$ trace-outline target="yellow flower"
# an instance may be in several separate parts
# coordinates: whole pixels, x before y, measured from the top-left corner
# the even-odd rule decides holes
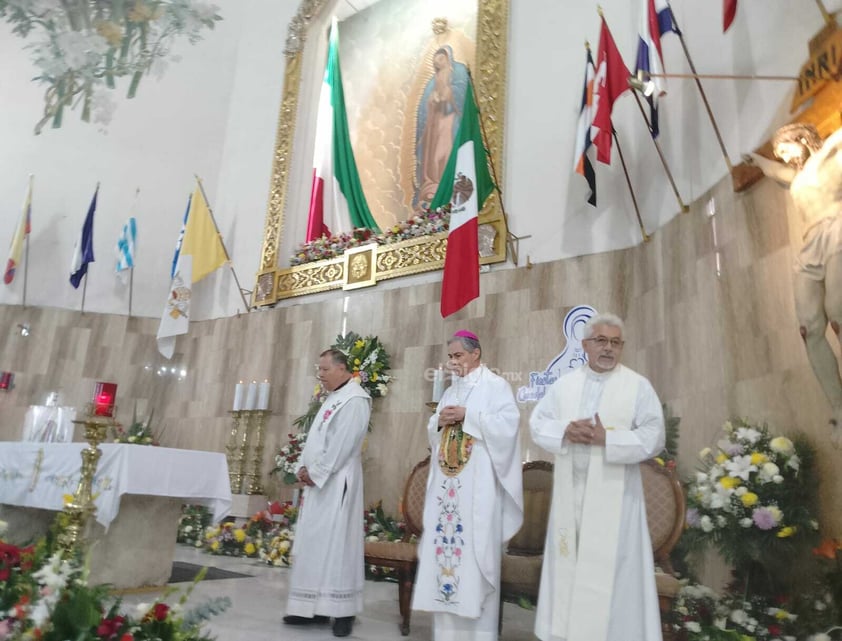
[[[728,456],[723,452],[720,452],[716,457],[715,461],[717,462],[715,463],[721,464],[728,460]]]
[[[750,507],[756,504],[758,500],[757,494],[751,492],[747,492],[740,497],[742,502],[745,507]]]
[[[73,502],[74,496],[71,494],[63,494],[63,505],[67,505]]]
[[[211,543],[211,550],[216,551],[218,550],[220,546],[220,542],[217,540],[216,540]]]
[[[245,531],[241,529],[238,529],[234,531],[234,536],[235,540],[239,543],[241,543],[245,540],[246,536],[246,535]]]
[[[768,458],[765,454],[758,452],[752,452],[750,457],[751,465],[759,465],[766,462]]]
[[[655,457],[655,460],[659,465],[664,466],[665,464],[664,460],[660,457]]]
[[[359,358],[355,358],[354,360],[354,364],[356,365],[360,365],[361,363],[360,359]]]
[[[780,529],[777,534],[777,538],[786,538],[791,536],[795,534],[798,528],[794,526],[787,526]]]
[[[791,440],[783,436],[778,436],[770,441],[770,446],[773,451],[786,455],[791,455],[794,451],[794,446]]]
[[[718,481],[723,488],[728,489],[732,489],[741,483],[740,479],[738,478],[728,476],[724,476]]]
[[[371,381],[377,381],[378,379],[378,377],[376,373],[372,373],[371,377],[370,378]]]
[[[362,349],[363,348],[365,344],[364,340],[360,339],[355,342],[355,348],[360,349]]]
[[[290,542],[287,540],[283,540],[278,547],[278,548],[281,554],[285,554],[290,548]]]
[[[256,550],[255,546],[251,541],[244,546],[244,551],[246,555],[250,556],[254,554]]]
[[[778,609],[775,613],[774,617],[778,620],[784,620],[789,618],[790,614],[786,611],[782,609]]]

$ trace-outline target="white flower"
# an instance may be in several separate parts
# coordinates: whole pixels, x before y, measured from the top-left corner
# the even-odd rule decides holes
[[[772,439],[769,444],[771,449],[776,452],[787,456],[794,453],[794,445],[791,440],[783,436],[779,436]]]
[[[800,458],[796,455],[794,455],[787,461],[786,466],[792,469],[797,472],[800,467]]]
[[[700,525],[701,529],[705,532],[710,532],[714,529],[714,525],[712,521],[709,516],[705,515],[700,518]]]
[[[782,483],[784,479],[783,478],[781,475],[775,475],[772,479],[773,482],[777,484],[778,484]]]
[[[751,518],[746,517],[741,519],[740,518],[739,525],[744,528],[749,528],[752,526],[753,522]]]
[[[689,621],[685,623],[685,627],[688,631],[692,632],[697,633],[701,632],[701,627],[699,623],[695,621]]]
[[[378,542],[379,540],[378,536],[376,535],[370,535],[364,539],[368,542]]]
[[[738,609],[731,612],[730,617],[731,620],[739,625],[745,625],[748,621],[748,616],[745,611]]]
[[[827,605],[822,601],[817,599],[814,603],[814,609],[818,611],[823,611],[827,609]]]
[[[825,633],[819,633],[808,637],[808,641],[832,641],[831,637]]]
[[[696,483],[697,483],[701,484],[706,482],[708,477],[706,473],[698,471],[697,473],[696,471]]]
[[[766,462],[761,466],[760,471],[760,478],[765,481],[771,480],[780,473],[779,467],[773,462]]]
[[[726,421],[723,426],[723,430],[727,433],[730,433],[734,430],[733,425],[730,421]]]
[[[725,526],[727,522],[726,518],[722,515],[718,515],[716,519],[717,524],[720,528]]]
[[[741,496],[747,493],[748,489],[744,486],[741,485],[734,490],[734,492],[737,496]]]
[[[751,472],[757,471],[757,467],[751,463],[751,455],[738,455],[723,463],[724,467],[728,470],[731,476],[740,478],[745,481],[747,481]]]
[[[737,431],[736,435],[738,439],[744,440],[748,442],[753,445],[760,438],[761,434],[760,432],[753,428],[739,427]]]
[[[381,396],[386,396],[388,392],[388,389],[386,385],[382,383],[377,384],[377,389]]]
[[[711,456],[712,452],[710,447],[706,447],[701,450],[699,454],[699,458],[704,460]]]

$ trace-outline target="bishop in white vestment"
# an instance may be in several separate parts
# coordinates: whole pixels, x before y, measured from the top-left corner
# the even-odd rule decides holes
[[[555,454],[554,483],[534,632],[542,641],[658,641],[662,638],[652,550],[648,529],[639,464],[662,451],[665,435],[661,403],[648,380],[618,363],[623,345],[623,321],[611,314],[595,315],[585,327],[584,347],[589,363],[559,378],[535,408],[529,423],[534,443]]]
[[[364,558],[362,445],[368,429],[371,398],[350,375],[343,353],[336,350],[327,350],[320,358],[319,377],[324,387],[330,391],[314,419],[301,455],[297,477],[304,483],[303,502],[296,525],[285,623],[299,625],[319,621],[331,616],[335,618],[333,630],[335,637],[350,634],[354,616],[363,610]]]
[[[452,385],[444,392],[434,415],[427,425],[432,455],[423,520],[424,528],[418,549],[419,560],[412,609],[434,612],[434,641],[497,641],[501,556],[505,544],[520,528],[523,516],[522,465],[518,435],[519,415],[510,384],[480,363],[481,349],[476,335],[463,330],[454,335],[448,345],[449,368],[455,373]]]

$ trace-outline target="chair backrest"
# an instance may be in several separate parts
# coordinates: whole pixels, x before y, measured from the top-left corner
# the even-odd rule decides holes
[[[522,527],[509,542],[508,549],[509,554],[532,555],[543,553],[551,503],[553,482],[553,463],[546,461],[532,461],[523,464],[523,486],[524,518]]]
[[[423,530],[423,516],[430,461],[429,456],[414,467],[406,481],[402,502],[403,515],[406,525],[406,538],[412,535],[419,536]]]
[[[685,520],[686,501],[680,481],[674,469],[666,467],[653,460],[640,463],[640,468],[646,506],[647,520],[655,561],[669,572],[670,567],[669,555],[683,532]]]

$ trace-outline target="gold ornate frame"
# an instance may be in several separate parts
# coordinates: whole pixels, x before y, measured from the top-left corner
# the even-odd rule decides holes
[[[290,23],[285,50],[286,66],[277,131],[260,263],[252,296],[252,306],[270,305],[286,298],[342,287],[347,284],[347,273],[343,257],[287,268],[278,268],[279,253],[291,164],[305,41],[311,24],[316,21],[328,0],[302,0],[297,14]],[[499,182],[502,178],[509,0],[477,0],[477,44],[475,68],[473,72],[477,98],[489,149]],[[443,268],[446,240],[444,233],[379,247],[376,253],[374,281]],[[505,262],[508,230],[499,199],[493,194],[480,213],[478,222],[488,230],[494,229],[491,253],[481,256],[481,264]]]

